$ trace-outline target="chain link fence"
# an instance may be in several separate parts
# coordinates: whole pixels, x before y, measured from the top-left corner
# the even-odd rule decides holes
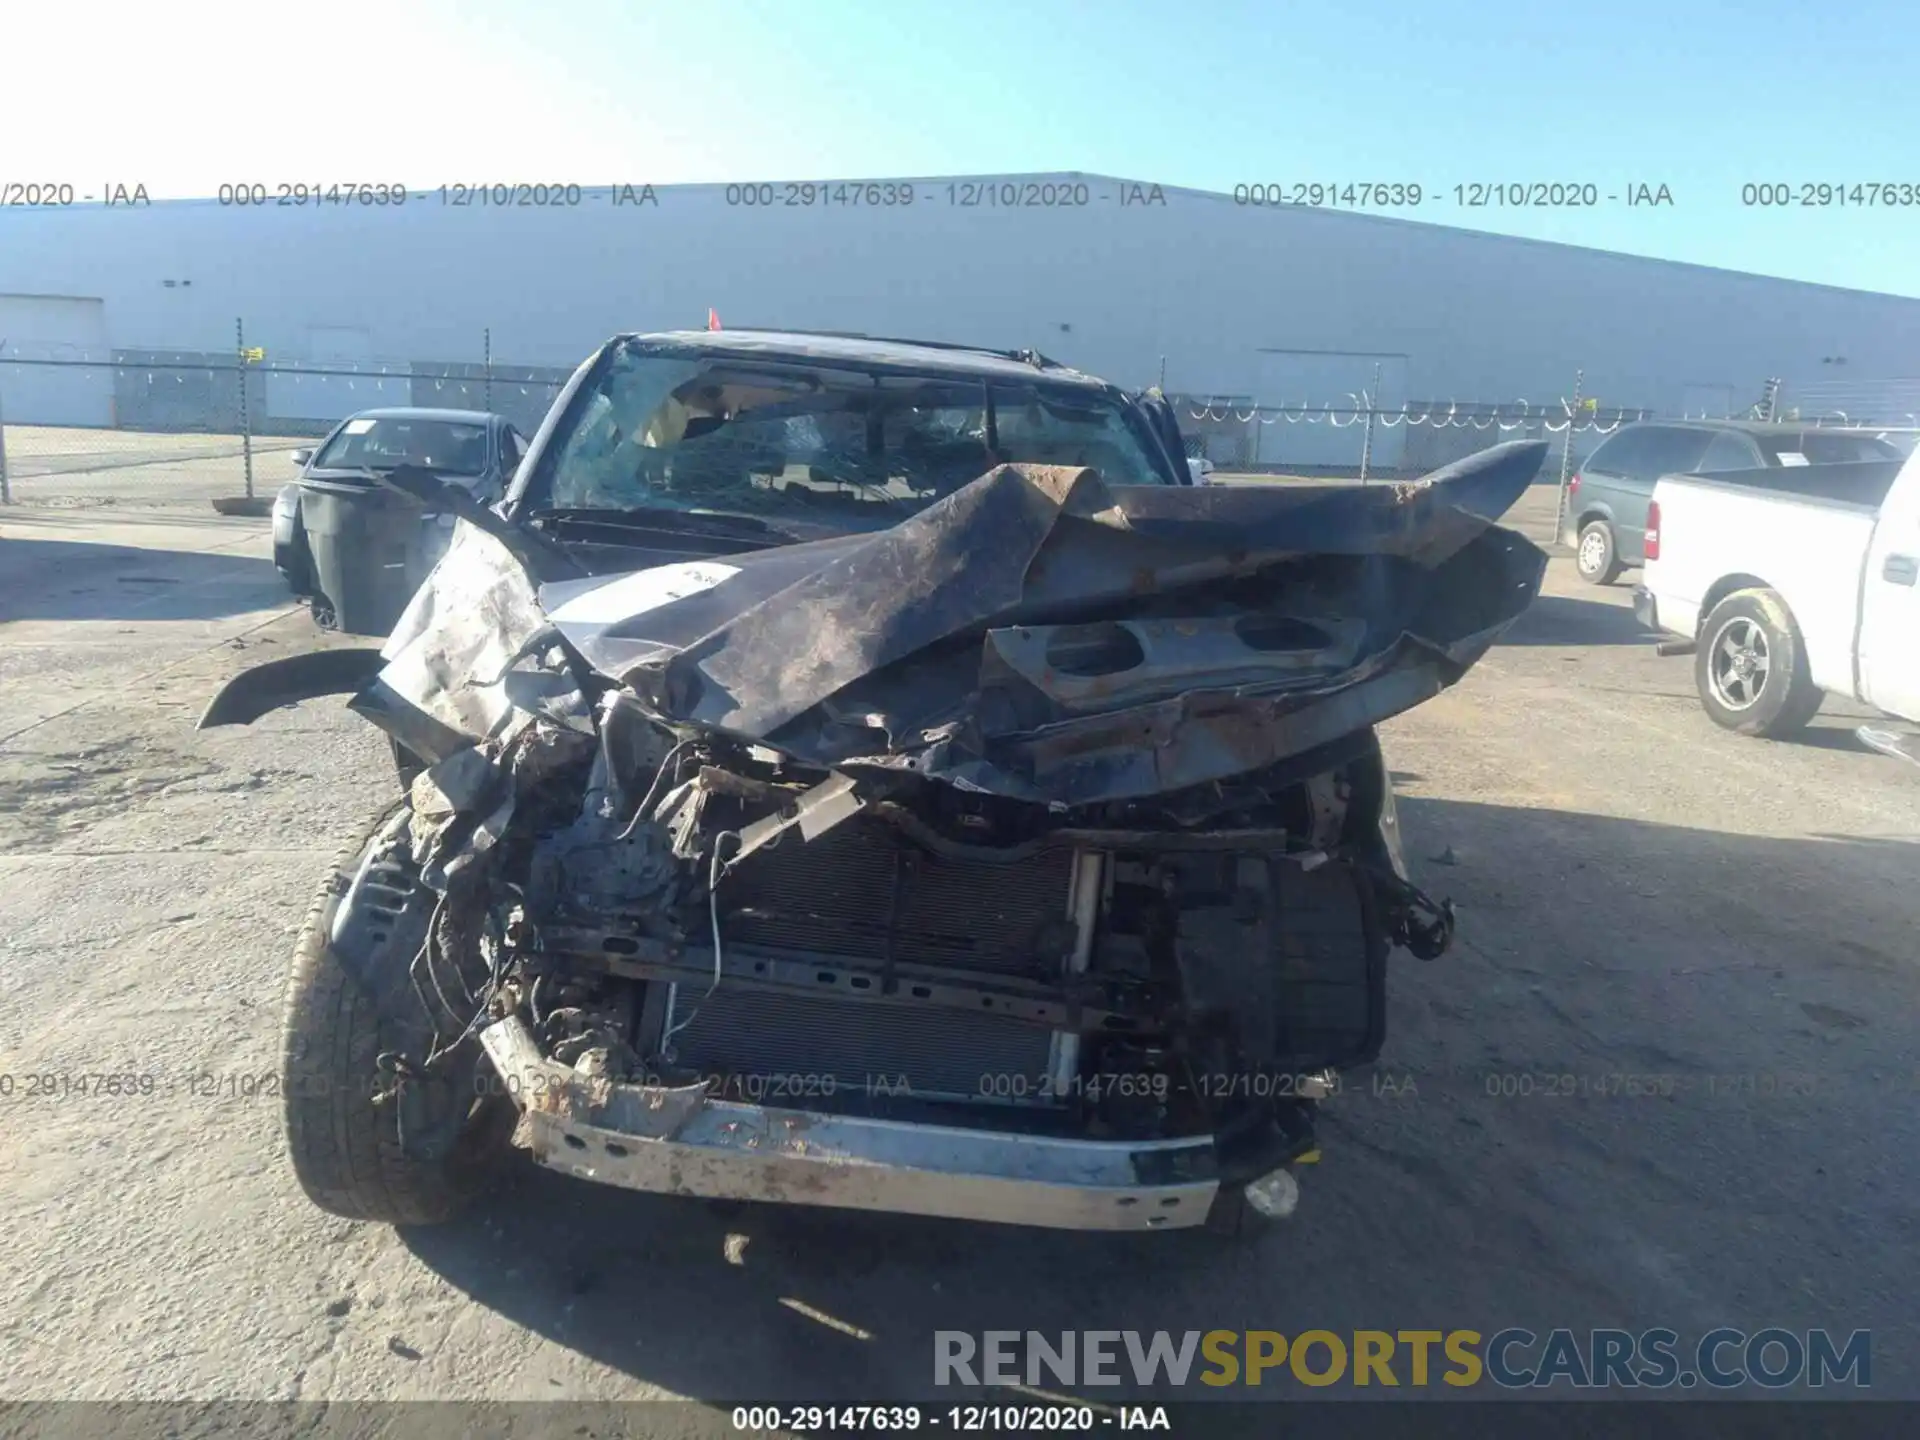
[[[0,337],[0,503],[153,505],[270,495],[295,474],[287,455],[362,409],[405,406],[497,411],[531,435],[574,367],[535,366],[495,358],[489,329],[476,338],[474,360],[384,360],[278,356],[249,345],[244,322],[236,322],[231,351],[117,349],[99,352]],[[1560,396],[1546,400],[1420,400],[1385,406],[1372,389],[1294,402],[1274,397],[1171,394],[1192,456],[1207,458],[1222,473],[1378,480],[1413,478],[1503,440],[1546,439],[1554,448],[1544,479],[1565,481],[1594,447],[1625,422],[1662,418],[1769,418],[1823,425],[1897,427],[1891,438],[1920,438],[1920,380],[1847,385],[1832,381],[1795,388],[1768,379],[1751,405],[1725,414],[1665,415],[1649,409],[1606,405],[1585,394],[1584,372],[1575,369]]]
[[[1510,440],[1547,439],[1560,451],[1568,448],[1575,462],[1623,423],[1658,418],[1654,410],[1586,405],[1576,409],[1517,402],[1423,401],[1389,408],[1353,403],[1342,405],[1262,405],[1179,396],[1173,398],[1192,455],[1206,457],[1220,470],[1232,473],[1388,480],[1418,476],[1492,445]]]
[[[1642,407],[1609,406],[1584,393],[1584,371],[1574,371],[1567,392],[1551,400],[1492,402],[1449,398],[1381,406],[1366,390],[1325,402],[1263,402],[1252,397],[1172,394],[1191,457],[1205,457],[1221,472],[1371,480],[1414,478],[1499,442],[1524,439],[1549,440],[1559,478],[1564,480],[1603,439],[1628,422],[1655,420],[1746,420],[1870,430],[1910,449],[1920,437],[1920,379],[1872,383],[1789,386],[1779,379],[1765,380],[1748,406],[1726,405],[1671,412]]]
[[[242,497],[268,497],[295,475],[288,453],[326,434],[339,420],[365,409],[400,406],[495,411],[529,435],[536,429],[575,367],[536,366],[495,360],[488,331],[479,336],[474,360],[395,360],[280,357],[248,345],[244,325],[237,323],[232,351],[116,349],[102,352],[0,337],[0,503],[51,505],[167,505]]]

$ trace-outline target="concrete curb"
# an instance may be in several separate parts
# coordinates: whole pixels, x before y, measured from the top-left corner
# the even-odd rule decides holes
[[[216,512],[227,516],[268,517],[271,513],[272,497],[225,497],[212,499],[211,504]]]

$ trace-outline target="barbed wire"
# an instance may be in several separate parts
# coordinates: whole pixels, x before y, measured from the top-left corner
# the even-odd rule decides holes
[[[1242,411],[1234,401],[1199,397],[1183,397],[1190,420],[1247,424],[1324,424],[1333,429],[1346,429],[1372,421],[1382,428],[1431,426],[1436,429],[1467,429],[1505,433],[1525,429],[1559,435],[1571,428],[1577,433],[1609,434],[1623,424],[1650,418],[1651,411],[1639,408],[1614,410],[1611,421],[1602,421],[1590,405],[1582,408],[1595,418],[1575,422],[1575,404],[1564,399],[1548,404],[1522,400],[1491,405],[1486,402],[1445,401],[1444,414],[1439,402],[1428,402],[1419,414],[1406,404],[1394,411],[1373,406],[1369,392],[1346,392],[1351,405],[1343,407],[1304,402],[1295,410],[1283,399],[1271,405],[1254,405]],[[1502,415],[1503,408],[1518,412]],[[1461,415],[1463,402],[1469,413]]]

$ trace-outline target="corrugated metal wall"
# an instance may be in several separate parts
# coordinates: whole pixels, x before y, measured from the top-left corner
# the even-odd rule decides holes
[[[109,344],[120,350],[227,352],[237,315],[270,359],[308,358],[314,332],[361,332],[367,354],[381,364],[478,364],[487,330],[496,364],[569,368],[611,331],[701,326],[711,306],[726,324],[840,329],[1034,347],[1124,383],[1282,403],[1341,403],[1356,376],[1385,355],[1393,390],[1410,398],[1547,401],[1570,393],[1576,368],[1602,404],[1678,411],[1706,385],[1756,395],[1766,376],[1818,375],[1821,359],[1843,354],[1856,381],[1913,374],[1920,301],[1845,291],[1333,211],[1236,206],[1229,197],[1082,177],[1085,207],[999,208],[955,203],[947,179],[917,182],[910,206],[741,206],[738,186],[660,187],[652,204],[614,205],[601,190],[569,209],[454,208],[419,194],[401,208],[278,209],[186,201],[137,210],[0,212],[0,295],[89,297],[101,303]],[[1301,356],[1332,357],[1315,373]]]

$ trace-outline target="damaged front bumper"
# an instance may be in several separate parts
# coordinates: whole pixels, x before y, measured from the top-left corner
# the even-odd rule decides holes
[[[1291,1166],[1312,1151],[1312,1113],[1340,1073],[1379,1055],[1390,948],[1433,959],[1451,939],[1452,912],[1411,885],[1399,854],[1391,782],[1371,727],[1455,683],[1537,595],[1545,555],[1493,521],[1539,466],[1541,445],[1503,446],[1409,486],[1242,489],[1106,487],[1093,470],[1002,466],[887,530],[555,582],[493,528],[470,521],[395,628],[351,705],[418,763],[388,885],[363,887],[369,931],[411,884],[426,938],[392,950],[386,994],[428,1042],[392,1053],[392,1096],[420,1095],[451,1055],[504,1086],[536,1163],[587,1179],[658,1193],[884,1211],[1075,1230],[1175,1229],[1291,1210]],[[337,686],[364,660],[274,669],[222,696],[202,724],[249,719],[271,703]],[[819,1100],[758,1104],[784,1078]]]
[[[544,1058],[526,1026],[510,1015],[484,1030],[480,1037],[504,1087],[521,1107],[531,1155],[541,1165],[585,1179],[664,1194],[883,1211],[1064,1229],[1120,1231],[1189,1228],[1204,1224],[1223,1180],[1214,1137],[1105,1142],[826,1114],[713,1099],[703,1088],[612,1083]]]

